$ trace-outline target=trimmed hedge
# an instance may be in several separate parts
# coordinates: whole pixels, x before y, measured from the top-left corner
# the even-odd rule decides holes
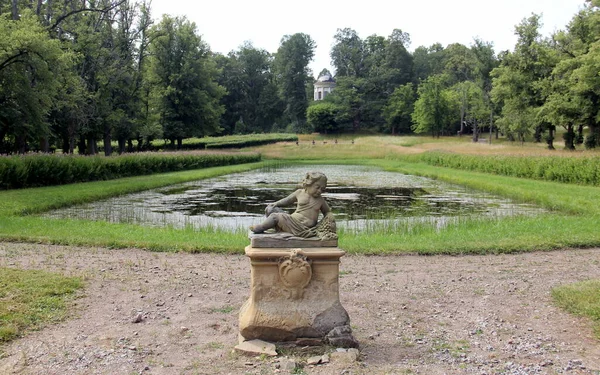
[[[431,165],[501,175],[584,185],[600,185],[600,156],[580,157],[538,156],[505,156],[495,155],[491,156],[454,154],[446,152],[435,151],[409,157],[410,159],[424,162]]]
[[[294,142],[298,141],[298,136],[294,134],[272,133],[267,134],[232,135],[229,136],[215,137],[194,138],[184,139],[180,150],[216,149],[252,147],[280,142]],[[169,145],[155,140],[152,144],[153,149],[174,149]]]
[[[40,154],[0,157],[0,189],[9,189],[67,184],[71,183],[113,179],[125,177],[177,171],[230,165],[257,162],[261,160],[261,154],[200,154],[168,153],[141,153],[107,157],[101,156],[55,155]]]

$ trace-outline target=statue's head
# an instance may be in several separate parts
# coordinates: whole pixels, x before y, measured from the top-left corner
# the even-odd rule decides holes
[[[322,183],[325,187],[327,183],[327,178],[323,173],[319,172],[308,172],[304,178],[302,184],[303,187],[305,188],[312,185],[318,181]]]

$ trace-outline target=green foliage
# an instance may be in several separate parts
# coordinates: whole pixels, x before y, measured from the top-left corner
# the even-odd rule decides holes
[[[270,132],[273,126],[282,116],[285,106],[279,95],[273,70],[273,56],[265,50],[255,48],[251,43],[245,42],[238,50],[230,52],[227,56],[217,56],[217,64],[220,69],[219,84],[226,88],[227,92],[221,101],[225,108],[225,112],[222,117],[221,124],[225,134],[240,134]]]
[[[51,39],[47,31],[31,11],[24,9],[19,20],[10,19],[8,14],[0,14],[0,80],[0,152],[25,152],[28,142],[38,142],[40,137],[47,137],[50,131],[47,117],[60,93],[61,85],[57,78],[68,74],[74,63],[75,57],[73,53],[63,49],[60,40]]]
[[[407,83],[406,85],[398,86],[392,94],[383,110],[383,116],[389,129],[391,134],[406,134],[410,132],[412,124],[412,120],[411,116],[414,110],[415,96],[415,90],[412,83]]]
[[[0,159],[0,188],[6,189],[67,184],[78,182],[113,179],[123,177],[166,172],[255,162],[260,160],[260,155],[255,154],[132,154],[109,157],[90,157],[70,155],[31,155],[4,157]]]
[[[34,270],[23,270],[0,267],[0,328],[0,344],[11,340],[23,334],[25,330],[37,329],[48,323],[58,321],[64,318],[66,314],[67,302],[80,287],[84,286],[79,278],[65,277],[57,274]]]
[[[306,111],[308,107],[308,98],[306,90],[307,83],[312,79],[308,65],[313,58],[316,45],[309,35],[302,33],[297,33],[292,35],[287,35],[282,38],[274,62],[277,75],[280,94],[285,104],[285,115],[294,128],[294,132],[299,133],[307,132],[306,123]]]
[[[552,296],[556,304],[567,311],[576,315],[585,316],[591,319],[594,323],[594,328],[597,338],[600,339],[600,280],[589,280],[561,286],[552,289]]]
[[[197,33],[195,24],[183,18],[174,18],[164,15],[162,21],[152,29],[156,37],[150,47],[150,80],[153,84],[151,94],[153,108],[163,129],[164,137],[181,143],[182,139],[195,136],[199,137],[215,134],[219,130],[219,121],[224,109],[219,103],[221,98],[225,93],[225,89],[216,82],[218,72],[215,63],[211,57],[211,52],[208,46]]]
[[[327,134],[332,133],[338,133],[340,130],[340,125],[337,120],[339,109],[335,104],[327,102],[318,102],[307,109],[307,118],[308,124],[312,126],[313,130],[316,132]]]
[[[516,177],[576,184],[600,186],[600,157],[596,156],[588,157],[574,157],[546,156],[526,157],[497,155],[491,156],[475,155],[464,155],[442,152],[428,152],[419,155],[414,158],[432,165]]]
[[[458,114],[458,102],[453,91],[446,89],[447,76],[442,75],[431,76],[418,87],[418,98],[415,104],[415,109],[412,115],[413,123],[414,121],[413,130],[417,133],[429,133],[435,137],[449,133],[449,126],[457,120]]]

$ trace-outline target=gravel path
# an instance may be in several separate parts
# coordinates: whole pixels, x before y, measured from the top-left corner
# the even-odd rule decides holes
[[[553,286],[600,277],[600,248],[510,255],[448,257],[399,256],[371,257],[348,255],[342,258],[340,288],[341,302],[350,315],[355,337],[361,342],[359,362],[331,358],[330,364],[305,365],[306,359],[316,351],[286,350],[284,354],[303,368],[295,373],[321,374],[600,374],[600,341],[594,338],[590,321],[571,315],[552,305],[550,291]],[[237,311],[249,294],[249,260],[242,255],[154,253],[136,249],[115,250],[12,243],[0,243],[0,266],[50,270],[84,278],[86,286],[77,300],[71,319],[30,334],[3,347],[4,354],[0,359],[0,374],[254,374],[289,373],[279,358],[246,357],[231,351],[237,343]],[[334,349],[320,347],[320,354]]]

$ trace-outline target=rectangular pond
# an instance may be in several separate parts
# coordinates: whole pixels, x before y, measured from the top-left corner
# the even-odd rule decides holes
[[[282,199],[298,188],[305,173],[309,171],[320,171],[328,177],[327,191],[323,195],[335,215],[338,226],[351,230],[404,227],[420,223],[427,223],[439,227],[468,218],[495,218],[519,215],[535,215],[545,211],[530,204],[519,203],[483,192],[422,177],[383,171],[372,167],[339,165],[305,165],[276,168],[268,168],[180,184],[52,211],[45,213],[45,217],[97,220],[154,226],[191,227],[216,227],[234,231],[259,223],[263,217],[266,204]],[[289,207],[289,213],[293,212],[294,207]]]

